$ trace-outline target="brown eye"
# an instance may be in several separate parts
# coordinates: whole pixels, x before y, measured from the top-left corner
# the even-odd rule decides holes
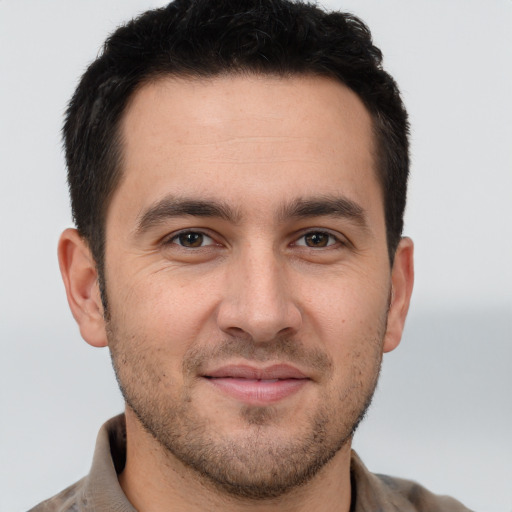
[[[173,240],[173,242],[183,247],[190,248],[197,248],[202,247],[206,245],[211,245],[213,241],[210,237],[202,233],[198,232],[185,232],[176,236]]]
[[[304,243],[298,245],[305,245],[309,247],[314,247],[319,248],[326,247],[334,243],[334,237],[328,233],[322,232],[313,232],[303,235]]]

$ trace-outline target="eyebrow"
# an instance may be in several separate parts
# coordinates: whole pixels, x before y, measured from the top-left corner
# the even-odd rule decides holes
[[[310,199],[300,198],[286,205],[282,209],[279,216],[282,220],[289,218],[308,218],[326,216],[345,218],[354,222],[363,228],[368,229],[368,223],[364,209],[358,204],[350,199],[340,196],[321,196],[323,197]]]
[[[142,211],[138,218],[135,233],[140,235],[172,218],[187,216],[211,218],[219,218],[236,224],[240,222],[242,218],[241,214],[226,203],[218,201],[178,197],[169,195],[158,201]],[[349,219],[363,228],[368,229],[367,219],[363,208],[355,202],[345,197],[337,196],[324,196],[317,198],[299,198],[283,206],[278,215],[278,220],[313,218],[313,217],[330,216]]]
[[[135,232],[141,234],[173,217],[193,216],[198,217],[218,218],[235,223],[239,223],[240,215],[235,210],[225,203],[214,201],[183,198],[172,196],[166,196],[146,209],[139,215]]]

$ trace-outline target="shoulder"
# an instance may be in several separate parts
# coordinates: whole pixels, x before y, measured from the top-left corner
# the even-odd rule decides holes
[[[118,475],[124,466],[126,454],[126,448],[125,441],[126,437],[124,416],[120,415],[108,421],[103,425],[98,434],[91,468],[88,475],[53,497],[32,508],[29,512],[95,512],[101,510],[113,510],[127,512],[135,512],[123,492],[118,480]]]
[[[391,496],[395,495],[397,499],[404,500],[409,506],[411,511],[418,512],[429,512],[433,510],[441,512],[472,512],[458,501],[450,496],[438,495],[433,493],[424,487],[413,481],[379,474],[374,476],[379,479],[383,486]]]
[[[62,491],[58,494],[42,502],[28,511],[31,512],[76,512],[80,510],[85,510],[84,506],[87,503],[83,503],[83,490],[85,477]]]
[[[370,473],[356,453],[352,451],[351,466],[351,474],[353,490],[354,512],[373,512],[377,510],[384,512],[472,512],[453,497],[436,495],[414,481],[384,475]]]

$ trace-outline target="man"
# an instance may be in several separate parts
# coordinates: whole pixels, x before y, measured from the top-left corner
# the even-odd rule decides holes
[[[59,244],[59,260],[70,306],[84,339],[93,346],[108,346],[126,406],[125,414],[108,421],[100,432],[90,475],[33,510],[293,510],[352,511],[431,510],[458,511],[467,509],[451,498],[435,496],[414,482],[370,474],[351,447],[352,437],[371,401],[378,378],[382,356],[399,344],[413,285],[413,247],[410,239],[401,237],[408,171],[407,117],[393,79],[381,69],[381,55],[364,24],[352,16],[324,12],[310,5],[272,0],[254,2],[177,0],[118,29],[107,41],[103,53],[86,71],[69,105],[64,131],[72,206],[77,229],[65,230]]]

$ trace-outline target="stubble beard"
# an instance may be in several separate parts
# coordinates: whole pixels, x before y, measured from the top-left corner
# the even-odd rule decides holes
[[[274,407],[244,406],[240,408],[240,419],[246,427],[235,432],[225,433],[216,432],[209,419],[194,404],[194,391],[185,387],[178,396],[171,386],[163,385],[162,367],[144,351],[132,351],[136,347],[144,346],[144,340],[132,338],[130,343],[109,320],[108,333],[113,365],[120,388],[127,405],[133,412],[144,429],[155,439],[169,459],[176,459],[194,472],[204,484],[233,497],[260,501],[279,497],[308,482],[349,442],[371,403],[380,372],[382,339],[385,334],[385,319],[375,336],[360,342],[373,345],[375,357],[370,361],[356,355],[352,368],[348,368],[352,378],[348,387],[328,396],[312,411],[291,439],[283,428],[276,430],[279,414]],[[206,361],[231,355],[246,358],[250,361],[280,360],[321,369],[328,377],[334,370],[332,360],[322,351],[307,349],[296,339],[281,338],[257,347],[250,339],[227,339],[214,348],[202,347],[189,351],[183,361],[183,375],[191,374]],[[295,418],[288,418],[289,426]]]

